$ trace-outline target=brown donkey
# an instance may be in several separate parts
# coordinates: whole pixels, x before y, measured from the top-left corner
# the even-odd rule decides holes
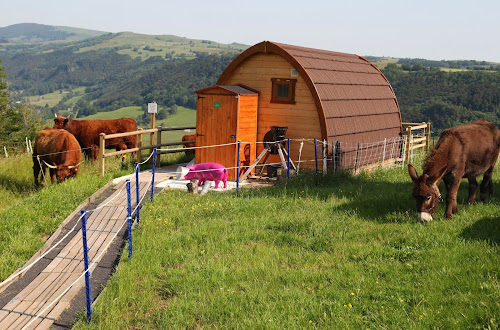
[[[436,210],[441,196],[438,187],[439,183],[443,180],[447,189],[445,218],[451,219],[453,213],[457,213],[457,193],[462,178],[467,178],[469,182],[468,204],[473,204],[476,196],[477,184],[476,177],[483,174],[483,178],[480,188],[480,200],[484,201],[488,192],[493,193],[493,183],[491,179],[500,148],[500,131],[495,125],[483,120],[472,123],[448,129],[443,132],[427,159],[423,168],[423,173],[420,177],[412,165],[408,164],[409,173],[414,185],[412,194],[416,201],[419,220],[425,222],[432,220],[432,216]]]

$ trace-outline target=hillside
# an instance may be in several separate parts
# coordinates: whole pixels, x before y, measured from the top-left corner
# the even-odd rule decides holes
[[[147,35],[128,32],[108,33],[64,27],[58,27],[35,24],[19,24],[0,29],[0,38],[8,39],[9,43],[0,43],[0,58],[8,76],[11,102],[29,103],[40,110],[45,119],[52,118],[54,113],[72,113],[81,117],[132,106],[144,108],[148,102],[154,101],[163,106],[169,108],[175,105],[195,109],[196,101],[193,91],[214,84],[232,59],[249,46],[237,43],[223,44],[207,40],[196,40],[170,35]],[[500,80],[500,64],[477,60],[455,61],[434,61],[422,59],[401,59],[364,56],[384,72],[394,89],[400,105],[403,121],[432,121],[434,133],[445,128],[478,119],[486,119],[500,124],[500,91],[497,87]],[[25,40],[24,44],[16,44],[12,40]],[[80,39],[90,34],[90,38]]]
[[[68,39],[93,32],[70,28],[52,27],[36,24],[21,24],[2,28],[4,38],[20,40],[28,36],[43,35],[54,42],[29,42],[22,44],[0,43],[0,57],[9,81],[11,102],[28,102],[41,110],[45,118],[50,118],[54,112],[68,111],[83,116],[104,111],[110,111],[127,106],[142,106],[153,100],[166,106],[178,105],[194,108],[196,103],[192,91],[214,83],[222,71],[233,58],[248,46],[236,43],[222,44],[207,40],[196,40],[170,35],[145,35],[128,32],[103,34],[80,40],[71,41]]]
[[[11,43],[15,44],[34,43],[42,43],[58,41],[69,41],[86,39],[104,34],[108,33],[107,32],[61,26],[54,26],[32,23],[23,23],[19,24],[16,24],[5,27],[0,27],[0,43]]]

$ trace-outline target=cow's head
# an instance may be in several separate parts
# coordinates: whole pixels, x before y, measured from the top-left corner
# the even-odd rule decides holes
[[[48,162],[43,161],[47,167],[48,167],[55,170],[55,174],[58,181],[59,182],[61,182],[68,178],[74,177],[77,176],[80,164],[81,163],[79,163],[75,165],[70,165],[66,164],[58,165],[54,162],[53,161],[52,165],[47,163]]]
[[[61,116],[57,116],[55,113],[54,124],[53,128],[56,129],[65,129],[67,124],[69,120],[69,116],[68,118]]]
[[[427,174],[420,175],[419,177],[414,167],[410,164],[408,164],[408,168],[409,174],[411,178],[414,183],[412,194],[416,201],[416,208],[418,213],[418,217],[419,221],[424,222],[432,221],[432,216],[435,212],[439,203],[441,196],[438,188],[435,181],[431,180]]]

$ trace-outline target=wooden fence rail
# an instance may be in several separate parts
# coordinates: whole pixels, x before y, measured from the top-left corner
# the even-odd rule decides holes
[[[405,161],[408,162],[414,150],[418,149],[422,149],[426,154],[429,150],[431,130],[430,132],[431,124],[429,123],[424,122],[420,123],[402,123],[403,127],[406,127],[404,131],[405,131],[407,137],[406,144],[405,157]],[[420,134],[413,134],[420,129]]]
[[[163,143],[161,142],[162,136],[161,132],[170,131],[175,131],[192,129],[196,129],[196,126],[174,127],[166,127],[158,126],[157,128],[147,129],[141,129],[134,131],[124,133],[108,134],[102,133],[100,134],[99,155],[99,159],[100,175],[103,176],[105,171],[105,158],[131,153],[136,153],[137,162],[141,162],[141,151],[149,149],[151,153],[154,148],[158,148],[177,145],[181,145],[187,143],[193,143],[196,141],[173,142]],[[109,139],[130,136],[134,135],[137,135],[137,147],[113,152],[106,153],[105,148],[105,141]],[[173,152],[182,152],[182,149],[175,149],[177,150],[157,152],[157,156],[156,160],[152,159],[152,163],[154,161],[159,164],[161,154]],[[143,134],[150,134],[150,145],[146,146],[142,146],[143,138]],[[157,134],[157,144],[152,144],[154,141],[154,134]]]

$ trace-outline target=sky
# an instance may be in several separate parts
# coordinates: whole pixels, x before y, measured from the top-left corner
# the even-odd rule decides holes
[[[131,32],[155,35],[173,35],[195,39],[211,40],[222,43],[234,42],[252,45],[265,40],[307,47],[357,54],[363,56],[383,56],[401,58],[422,58],[434,60],[458,60],[462,59],[500,62],[500,0],[478,0],[474,1],[456,0],[306,0],[262,0],[242,1],[214,0],[210,1],[190,0],[120,0],[87,0],[83,1],[39,0],[3,1],[0,7],[0,27],[21,23],[35,23],[83,28],[109,32]]]

